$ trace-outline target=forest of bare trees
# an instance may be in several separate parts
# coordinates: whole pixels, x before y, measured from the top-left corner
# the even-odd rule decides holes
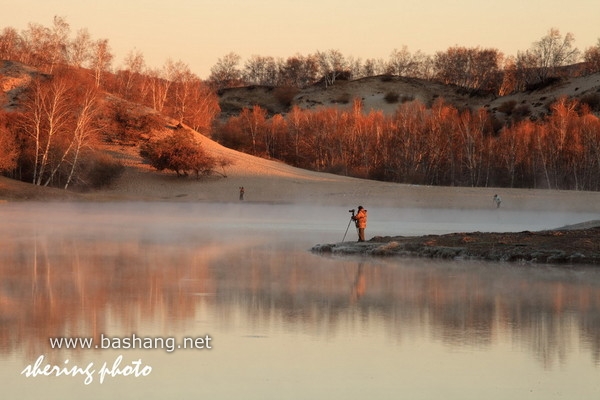
[[[600,190],[600,120],[578,101],[563,98],[551,105],[552,111],[547,119],[538,121],[526,119],[500,129],[486,110],[459,110],[440,99],[430,108],[418,101],[402,103],[393,117],[376,111],[365,113],[360,100],[355,100],[352,110],[333,108],[306,111],[295,106],[286,116],[276,115],[267,119],[266,111],[257,106],[245,109],[237,117],[232,117],[215,132],[216,138],[227,146],[256,155],[279,159],[296,166],[309,169],[380,180],[416,184],[462,186],[497,186],[587,190]]]
[[[220,111],[217,93],[222,88],[249,85],[262,85],[281,88],[301,88],[316,84],[335,85],[337,81],[377,75],[412,77],[453,85],[475,93],[481,92],[500,96],[545,85],[557,79],[600,72],[600,43],[582,52],[575,47],[573,35],[551,28],[546,35],[515,56],[506,56],[498,50],[455,46],[432,55],[409,51],[405,45],[392,51],[388,60],[348,58],[335,49],[307,55],[296,54],[285,59],[254,55],[241,66],[242,57],[232,52],[217,60],[207,80],[199,79],[184,62],[167,60],[161,68],[147,67],[142,53],[131,50],[120,67],[114,68],[114,58],[107,39],[95,40],[85,28],[73,34],[65,18],[55,17],[50,27],[32,23],[21,32],[7,26],[0,33],[0,59],[23,63],[37,71],[20,97],[18,110],[0,112],[0,170],[6,175],[39,185],[67,186],[88,184],[92,177],[113,172],[101,155],[94,151],[94,143],[101,140],[139,145],[153,128],[159,127],[158,114],[172,118],[177,126],[186,125],[233,148],[261,156],[279,159],[299,167],[387,181],[441,185],[535,187],[600,190],[600,132],[597,99],[584,102],[564,98],[549,107],[546,119],[532,121],[515,105],[504,105],[512,114],[507,123],[501,123],[484,110],[459,110],[440,99],[431,106],[415,101],[400,103],[394,116],[364,111],[358,99],[349,111],[335,108],[309,111],[294,107],[282,114],[270,115],[259,106],[245,108],[227,121],[214,125]],[[141,116],[132,111],[132,103],[154,111]]]
[[[74,183],[84,187],[97,187],[109,182],[111,176],[104,176],[118,173],[120,169],[94,148],[96,143],[107,141],[129,144],[138,143],[142,135],[162,127],[158,117],[136,114],[131,104],[137,104],[153,109],[156,115],[165,115],[204,134],[209,134],[214,119],[220,111],[217,97],[213,90],[191,71],[185,63],[168,60],[161,69],[147,69],[142,53],[132,52],[126,56],[124,67],[114,72],[112,68],[114,58],[107,39],[93,40],[87,30],[79,30],[72,39],[69,25],[63,18],[55,17],[51,27],[31,24],[21,33],[12,28],[4,28],[0,34],[0,60],[18,62],[36,69],[30,81],[19,96],[19,108],[14,111],[0,111],[0,171],[11,177],[42,186],[55,186],[67,188]]]

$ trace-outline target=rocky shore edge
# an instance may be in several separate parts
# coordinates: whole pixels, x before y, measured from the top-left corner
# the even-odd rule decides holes
[[[365,242],[345,242],[330,244],[318,244],[312,247],[311,251],[318,254],[413,257],[423,257],[443,259],[459,259],[482,260],[500,262],[513,262],[570,265],[600,265],[600,220],[595,220],[551,230],[514,232],[475,232],[417,236],[397,236],[375,237]]]

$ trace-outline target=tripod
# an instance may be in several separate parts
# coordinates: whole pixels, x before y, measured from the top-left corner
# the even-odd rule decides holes
[[[351,217],[348,224],[346,231],[343,238],[342,242],[344,242],[346,236],[348,231],[349,227],[353,220],[352,221],[352,217]]]

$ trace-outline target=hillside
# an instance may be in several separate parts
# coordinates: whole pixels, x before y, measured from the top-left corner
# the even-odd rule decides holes
[[[387,114],[393,114],[401,101],[417,100],[427,105],[431,105],[435,99],[440,98],[460,109],[465,107],[489,109],[491,113],[502,119],[506,116],[500,110],[503,103],[513,101],[518,105],[525,105],[529,107],[532,115],[538,117],[548,113],[547,106],[560,97],[580,98],[594,93],[600,96],[600,72],[592,75],[563,80],[541,89],[518,93],[500,97],[489,95],[473,95],[458,87],[412,78],[381,76],[370,77],[352,81],[337,80],[334,85],[325,88],[323,84],[310,86],[298,91],[291,104],[304,109],[314,109],[322,107],[351,107],[353,99],[358,98],[363,101],[365,111],[380,110]],[[223,117],[234,115],[243,108],[258,105],[272,113],[284,113],[288,109],[278,101],[274,88],[259,86],[226,89],[220,92],[220,104],[223,111]],[[390,103],[385,98],[389,92],[398,95],[398,101]]]
[[[242,108],[250,108],[255,105],[259,105],[271,114],[280,113],[285,114],[293,104],[303,109],[315,109],[323,107],[351,107],[353,99],[358,98],[363,101],[365,111],[380,110],[387,114],[393,114],[401,102],[415,100],[430,106],[437,98],[442,98],[448,103],[460,109],[468,107],[473,109],[485,108],[502,120],[505,116],[500,107],[505,103],[514,102],[518,105],[525,105],[530,108],[532,116],[538,117],[547,113],[549,104],[563,96],[580,99],[590,95],[600,95],[600,73],[562,80],[543,88],[499,97],[491,95],[475,95],[459,87],[413,78],[386,76],[374,76],[351,81],[337,80],[334,85],[326,87],[321,83],[297,90],[290,104],[284,104],[278,99],[277,88],[262,86],[252,86],[224,89],[219,92],[219,101],[222,112],[219,118],[224,119],[240,112]],[[39,74],[36,70],[22,64],[10,61],[0,61],[0,106],[11,111],[16,107],[18,96],[34,75]],[[386,101],[386,93],[397,95],[397,101]],[[600,110],[595,110],[598,115]]]
[[[46,196],[53,199],[126,199],[194,201],[236,201],[239,186],[245,186],[248,201],[271,202],[311,202],[355,206],[357,202],[404,207],[430,207],[487,208],[491,197],[497,189],[491,188],[437,188],[425,186],[402,185],[364,180],[308,171],[286,165],[280,162],[255,157],[226,148],[202,135],[196,135],[209,155],[228,159],[231,163],[214,175],[200,179],[178,178],[172,173],[158,173],[145,163],[139,154],[139,144],[100,143],[96,148],[124,165],[124,173],[111,187],[94,193],[76,193],[44,188],[33,188],[29,185],[4,178],[0,181],[0,199],[40,199]],[[354,81],[338,81],[331,87],[314,86],[298,91],[292,103],[306,109],[331,106],[348,107],[346,100],[356,97],[363,99],[366,110],[381,110],[386,113],[393,113],[398,104],[388,104],[384,98],[386,93],[395,92],[403,99],[416,99],[428,104],[440,97],[458,106],[486,107],[493,111],[508,99],[527,104],[543,113],[541,102],[566,95],[575,97],[600,92],[600,74],[562,82],[542,90],[499,98],[470,96],[457,88],[413,79],[372,77]],[[539,207],[551,209],[568,200],[577,208],[597,210],[596,193],[580,193],[574,197],[569,193],[549,193],[543,190],[526,191],[502,189],[507,206],[530,209]],[[272,89],[260,87],[229,89],[222,92],[220,99],[225,115],[241,108],[258,104],[274,112],[283,112],[284,108],[277,101]],[[4,109],[15,109],[19,93],[37,71],[17,63],[5,61],[0,63],[0,100]],[[174,121],[162,116],[163,124],[156,134],[164,134],[172,130]],[[146,112],[143,107],[130,103],[129,108],[139,113]],[[539,203],[539,199],[555,199],[556,194],[560,199]],[[113,96],[107,96],[106,101],[113,101]]]
[[[0,106],[6,110],[14,110],[18,104],[18,97],[29,83],[32,77],[38,74],[36,70],[20,63],[6,60],[2,61],[0,59]]]

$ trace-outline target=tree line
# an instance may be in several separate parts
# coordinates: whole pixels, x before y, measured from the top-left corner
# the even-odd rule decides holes
[[[215,132],[215,138],[227,146],[256,155],[277,159],[302,168],[378,180],[415,184],[457,186],[489,186],[589,190],[600,190],[600,121],[585,105],[576,100],[562,98],[550,106],[552,111],[546,119],[535,121],[525,119],[503,127],[498,125],[486,110],[460,110],[439,99],[429,108],[418,100],[401,104],[394,115],[388,117],[379,111],[364,112],[361,100],[356,99],[351,109],[326,108],[315,110],[303,110],[295,106],[286,116],[278,115],[268,118],[265,110],[258,106],[244,109],[238,116],[232,117]]]
[[[430,56],[419,51],[411,53],[406,46],[391,51],[388,59],[364,59],[344,56],[340,51],[332,49],[307,55],[298,54],[285,59],[268,56],[254,55],[241,64],[242,58],[233,52],[224,55],[212,68],[208,80],[214,87],[221,88],[251,85],[304,87],[320,82],[329,86],[339,79],[353,79],[381,75],[390,75],[417,78],[459,86],[470,90],[505,95],[541,85],[559,77],[588,74],[600,72],[600,42],[582,52],[576,48],[574,35],[570,32],[563,36],[557,28],[551,28],[546,35],[533,43],[529,49],[518,52],[516,56],[506,56],[497,49],[489,48],[454,46]],[[567,67],[578,63],[579,67],[575,69]]]
[[[252,55],[241,65],[242,58],[232,51],[217,60],[205,82],[213,89],[248,85],[285,86],[300,88],[320,82],[326,85],[332,84],[338,79],[356,79],[384,74],[433,80],[474,90],[504,95],[538,85],[563,75],[588,74],[600,71],[600,41],[582,52],[575,45],[575,36],[571,33],[562,35],[558,28],[551,28],[543,37],[532,43],[530,48],[508,56],[494,48],[454,46],[429,56],[419,50],[412,52],[405,46],[393,49],[387,59],[347,57],[335,48],[306,55],[298,54],[286,58],[258,55]],[[194,112],[186,109],[186,103],[203,81],[182,61],[167,60],[164,66],[157,68],[147,68],[142,54],[138,51],[130,51],[121,67],[113,68],[114,57],[107,39],[94,39],[87,29],[79,29],[73,38],[69,25],[63,17],[54,17],[52,26],[31,23],[21,33],[9,26],[0,31],[0,59],[18,61],[51,74],[56,66],[67,65],[79,68],[84,67],[92,71],[96,87],[106,84],[109,89],[130,100],[141,101],[161,111],[165,105],[165,84],[178,83],[184,88],[172,113],[181,119],[188,118],[194,120]],[[579,64],[575,70],[566,67]],[[106,78],[115,78],[107,83]]]

